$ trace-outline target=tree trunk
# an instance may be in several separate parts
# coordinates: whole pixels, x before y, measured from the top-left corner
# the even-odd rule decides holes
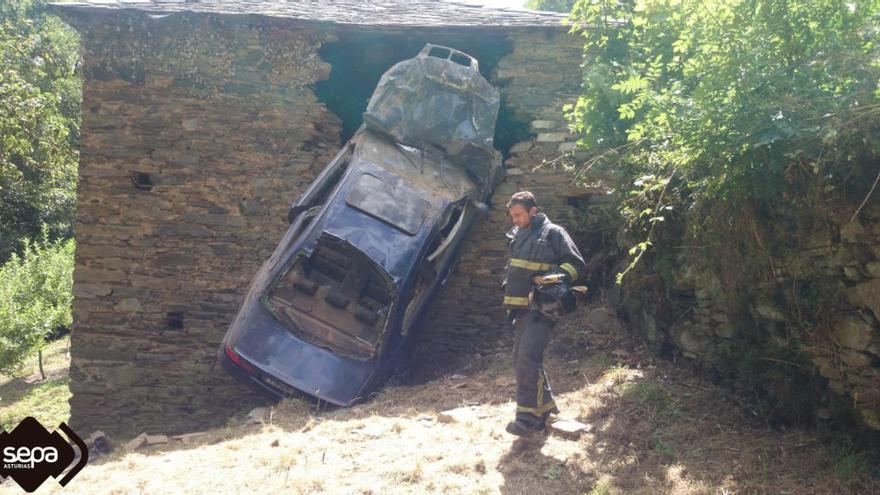
[[[42,349],[38,350],[38,360],[39,370],[43,381],[47,378],[44,372],[43,364]]]

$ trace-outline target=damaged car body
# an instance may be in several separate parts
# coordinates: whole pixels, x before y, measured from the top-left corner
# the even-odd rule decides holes
[[[493,147],[494,128],[500,101],[498,91],[480,75],[477,61],[459,50],[428,44],[416,57],[398,63],[384,73],[368,104],[361,127],[289,209],[290,226],[271,257],[260,268],[239,311],[223,339],[217,355],[222,366],[234,376],[275,399],[303,392],[335,405],[350,405],[369,396],[384,380],[408,361],[422,321],[438,288],[444,284],[455,263],[470,225],[489,210],[485,203],[504,174],[499,153]]]

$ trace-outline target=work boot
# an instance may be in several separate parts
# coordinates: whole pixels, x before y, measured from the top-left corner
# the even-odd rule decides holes
[[[536,433],[545,431],[545,425],[543,422],[535,424],[526,421],[522,419],[517,419],[508,423],[506,427],[506,431],[511,434],[523,437],[529,437]]]

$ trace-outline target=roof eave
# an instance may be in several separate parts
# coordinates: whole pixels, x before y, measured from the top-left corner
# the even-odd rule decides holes
[[[246,12],[223,9],[223,2],[213,3],[213,10],[198,10],[183,8],[176,9],[172,7],[180,4],[166,4],[169,8],[151,8],[141,5],[133,6],[119,3],[49,2],[48,6],[49,10],[74,25],[83,20],[83,15],[140,14],[154,16],[163,16],[176,14],[185,15],[211,15],[248,16],[287,20],[296,23],[368,29],[479,29],[502,30],[541,30],[564,31],[572,27],[565,23],[566,17],[561,14],[535,11],[522,11],[545,15],[555,14],[559,16],[559,23],[519,21],[513,24],[497,23],[472,24],[466,23],[454,23],[444,24],[440,23],[374,22],[347,22],[339,20],[330,20],[309,18],[278,12]]]

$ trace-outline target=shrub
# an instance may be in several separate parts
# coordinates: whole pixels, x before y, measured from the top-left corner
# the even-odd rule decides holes
[[[840,2],[836,0],[577,0],[570,14],[573,30],[584,36],[583,91],[577,103],[565,107],[570,126],[581,135],[579,143],[593,154],[583,166],[609,169],[616,175],[620,211],[635,237],[630,255],[636,262],[656,241],[658,228],[685,214],[696,229],[709,216],[736,218],[744,205],[760,208],[783,197],[794,174],[809,177],[818,191],[848,191],[863,198],[877,175],[875,164],[880,151],[880,88],[880,47],[877,43],[877,20],[880,8],[876,2]]]
[[[48,242],[48,228],[43,224],[41,237],[35,241],[25,240],[22,256],[15,254],[0,268],[0,374],[11,375],[21,370],[24,361],[42,349],[47,337],[58,328],[71,326],[72,283],[75,243],[73,239]]]

